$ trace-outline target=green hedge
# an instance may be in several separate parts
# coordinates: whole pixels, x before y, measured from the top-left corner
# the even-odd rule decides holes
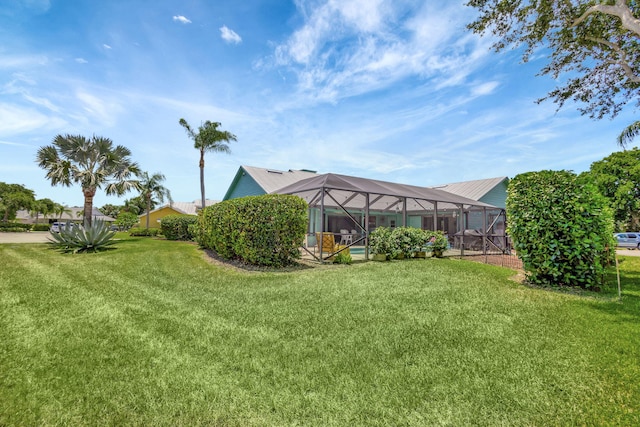
[[[49,231],[51,226],[50,224],[34,224],[32,228],[32,231]]]
[[[577,286],[585,288],[597,287],[603,280],[605,266],[610,262],[615,246],[613,239],[613,215],[607,205],[607,201],[590,184],[578,181],[578,177],[570,171],[541,171],[517,175],[510,183],[506,202],[508,231],[513,240],[515,250],[523,262],[527,278],[531,283],[546,286]]]
[[[129,230],[129,235],[131,236],[142,237],[153,237],[157,236],[161,234],[161,230],[157,228],[150,228],[148,229],[139,227],[135,227],[130,229]]]
[[[288,265],[300,257],[299,249],[302,245],[307,225],[307,203],[297,196],[283,195],[263,195],[246,197],[224,201],[206,208],[200,211],[198,229],[196,239],[200,245],[213,250],[225,259],[238,259],[251,264],[278,267]]]
[[[192,232],[193,228],[191,226],[198,223],[198,217],[194,215],[169,215],[162,218],[160,224],[162,232],[166,239],[171,240],[194,240],[195,237]]]
[[[32,228],[32,224],[26,224],[14,222],[0,222],[0,232],[23,232],[30,231]]]

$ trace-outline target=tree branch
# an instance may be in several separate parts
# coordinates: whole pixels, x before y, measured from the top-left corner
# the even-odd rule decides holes
[[[640,20],[633,15],[625,0],[617,0],[615,5],[609,5],[597,4],[590,7],[578,18],[573,23],[573,27],[577,26],[587,19],[591,15],[598,12],[608,15],[618,17],[621,21],[622,27],[640,36]]]
[[[594,42],[602,44],[607,46],[613,50],[618,53],[620,59],[617,61],[609,61],[610,63],[618,65],[623,69],[624,73],[632,82],[636,83],[640,83],[640,76],[636,75],[634,71],[627,60],[627,55],[625,51],[617,44],[604,39],[601,39],[587,36],[586,39]]]

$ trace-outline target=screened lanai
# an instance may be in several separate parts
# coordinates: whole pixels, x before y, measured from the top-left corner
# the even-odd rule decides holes
[[[314,247],[313,256],[322,261],[347,248],[360,248],[364,251],[365,259],[369,259],[368,246],[368,236],[377,227],[383,226],[393,228],[401,226],[408,226],[429,230],[441,230],[447,235],[451,248],[458,249],[463,255],[465,250],[487,251],[491,246],[503,251],[508,248],[504,228],[504,211],[497,207],[481,202],[436,189],[329,173],[308,178],[274,191],[274,193],[297,195],[309,203],[309,218],[306,243],[307,252]],[[332,236],[337,246],[327,243],[326,236]],[[332,250],[328,252],[324,246],[331,246]]]

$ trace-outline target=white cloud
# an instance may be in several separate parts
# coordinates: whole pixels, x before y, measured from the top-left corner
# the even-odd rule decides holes
[[[108,50],[112,49],[112,48],[111,46],[107,44],[103,44],[103,47]]]
[[[190,24],[193,22],[184,16],[180,15],[175,15],[177,16],[173,16],[173,21],[175,21],[179,22],[183,24]]]
[[[98,119],[102,124],[111,125],[115,123],[118,115],[122,110],[122,107],[114,101],[109,100],[108,98],[100,97],[82,91],[76,92],[76,98],[82,103],[82,107],[86,113],[88,113]]]
[[[433,85],[441,88],[466,84],[466,78],[482,64],[482,59],[489,54],[486,44],[474,35],[469,35],[465,27],[468,16],[460,11],[460,3],[447,1],[420,3],[398,0],[353,0],[335,1],[330,0],[312,5],[299,3],[298,8],[306,19],[303,25],[284,43],[275,48],[275,65],[285,66],[297,74],[299,91],[307,95],[308,99],[329,102],[385,88],[400,80],[413,77],[432,81]]]
[[[236,44],[241,43],[242,39],[237,33],[225,26],[222,26],[220,29],[222,39],[229,43],[233,43]]]
[[[497,87],[499,86],[499,82],[495,81],[489,81],[491,82],[486,82],[473,87],[472,86],[471,93],[474,96],[481,96],[488,95],[494,92]]]
[[[26,108],[13,104],[0,104],[0,136],[5,137],[11,135],[18,135],[40,129],[48,129],[60,126],[63,122],[58,118],[45,115],[34,109],[30,108]]]
[[[79,57],[74,59],[76,60],[75,61],[80,64],[85,64],[89,62],[83,58]]]

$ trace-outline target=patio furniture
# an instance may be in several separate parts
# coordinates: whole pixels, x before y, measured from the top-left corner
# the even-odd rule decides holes
[[[349,230],[345,229],[341,229],[340,232],[341,236],[340,245],[348,245],[352,244],[352,234],[350,234]]]
[[[333,233],[327,232],[319,233],[321,232],[316,232],[316,244],[318,251],[322,250],[322,253],[332,253],[336,251],[336,247],[335,238]],[[322,241],[322,246],[320,245]]]

